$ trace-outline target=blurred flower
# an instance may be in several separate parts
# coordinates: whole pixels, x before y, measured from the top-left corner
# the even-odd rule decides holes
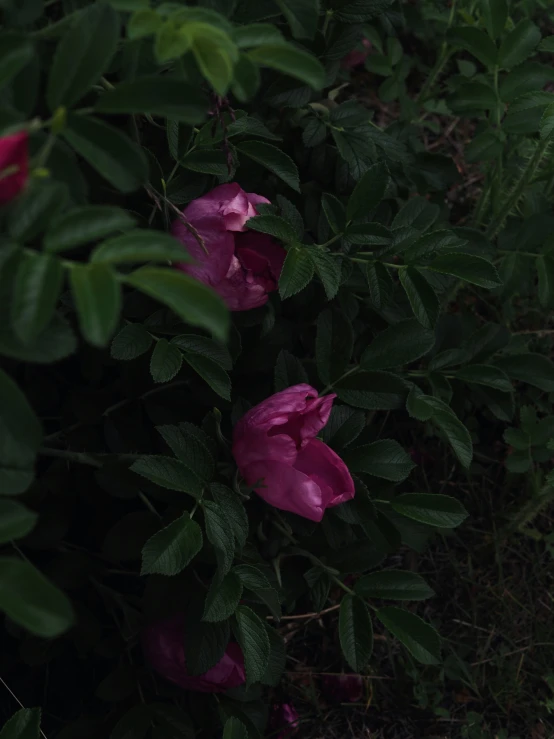
[[[26,131],[20,131],[20,132],[2,137],[0,137],[0,203],[5,203],[16,197],[26,184],[28,177],[28,135]]]
[[[352,499],[355,491],[353,481],[344,462],[331,448],[315,437],[328,421],[335,394],[319,397],[316,389],[306,384],[299,384],[275,394],[248,411],[235,426],[233,438],[233,453],[240,472],[248,485],[256,487],[257,494],[274,507],[294,513],[314,521],[320,521],[326,509]]]
[[[294,734],[298,730],[299,724],[299,717],[297,712],[293,706],[289,704],[274,705],[271,720],[271,724],[274,730],[281,730],[276,739],[286,739]]]
[[[363,38],[356,49],[353,50],[343,57],[341,61],[341,67],[344,69],[352,69],[364,63],[371,49],[371,43],[367,38]]]
[[[254,193],[246,193],[236,182],[219,186],[189,204],[183,211],[183,218],[192,226],[203,241],[204,250],[193,234],[181,220],[176,220],[172,226],[172,234],[186,246],[188,251],[195,258],[196,264],[179,264],[179,268],[211,287],[223,298],[230,310],[237,311],[247,310],[264,305],[268,299],[268,293],[277,290],[278,281],[286,254],[284,248],[268,235],[247,230],[246,221],[257,214],[255,206],[261,203],[269,203],[268,199]]]
[[[221,660],[203,675],[193,676],[187,672],[184,645],[184,635],[185,623],[184,614],[175,616],[158,621],[145,629],[142,639],[143,651],[148,662],[161,676],[188,690],[203,692],[224,692],[245,682],[244,654],[237,643],[229,643]]]
[[[340,703],[347,702],[359,702],[363,696],[363,681],[360,675],[352,674],[343,674],[341,675],[330,675],[324,676],[321,682],[322,692],[329,701]]]

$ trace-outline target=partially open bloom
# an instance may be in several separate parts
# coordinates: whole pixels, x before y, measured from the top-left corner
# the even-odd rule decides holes
[[[275,394],[248,411],[235,426],[233,437],[233,454],[239,469],[247,484],[255,488],[256,493],[271,505],[315,521],[320,521],[326,509],[352,499],[355,491],[353,481],[345,464],[337,454],[315,435],[327,424],[335,394],[319,397],[316,389],[306,384],[299,384]]]
[[[245,673],[243,653],[239,645],[235,643],[229,643],[221,660],[203,675],[190,675],[187,669],[184,645],[185,618],[182,614],[154,623],[144,631],[142,641],[145,658],[161,676],[188,690],[213,693],[226,691],[231,688],[237,687],[245,682]]]
[[[352,69],[363,64],[368,55],[371,48],[371,43],[367,38],[363,38],[358,46],[364,48],[356,48],[343,57],[341,61],[341,67],[345,69]]]
[[[364,692],[363,680],[361,676],[356,674],[343,674],[339,675],[325,675],[321,683],[322,690],[329,701],[338,703],[349,702],[357,702],[362,700]]]
[[[218,186],[207,194],[191,202],[183,211],[183,218],[194,228],[204,244],[203,248],[185,223],[178,219],[172,225],[172,234],[185,245],[195,260],[195,264],[179,264],[179,268],[211,287],[223,298],[230,310],[237,311],[247,310],[264,305],[268,299],[268,293],[276,290],[286,252],[271,236],[246,229],[246,221],[257,214],[255,205],[270,202],[256,193],[246,193],[236,182]]]
[[[8,135],[0,138],[0,203],[4,203],[8,202],[18,195],[25,185],[28,178],[28,135],[26,131],[21,131],[14,134]]]
[[[296,733],[299,725],[299,717],[297,712],[293,706],[289,704],[274,705],[271,720],[271,726],[276,730],[274,731],[281,730],[276,739],[286,739]]]

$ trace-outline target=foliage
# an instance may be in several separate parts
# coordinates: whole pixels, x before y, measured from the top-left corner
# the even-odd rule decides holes
[[[468,515],[462,499],[439,484],[418,488],[416,436],[447,449],[460,477],[480,474],[474,457],[490,426],[503,427],[508,475],[525,475],[526,491],[505,527],[507,533],[528,526],[553,494],[546,466],[552,454],[554,370],[540,320],[554,306],[553,165],[554,108],[551,35],[538,3],[495,0],[442,4],[371,0],[204,0],[191,4],[127,0],[39,2],[3,2],[0,38],[0,135],[28,132],[31,170],[24,191],[0,208],[0,297],[4,325],[0,333],[0,601],[10,651],[43,671],[75,679],[52,689],[63,708],[43,713],[46,736],[172,739],[179,736],[263,737],[267,724],[267,691],[277,691],[286,666],[280,618],[338,606],[335,640],[352,671],[368,672],[376,635],[403,645],[409,665],[441,665],[440,637],[420,603],[441,590],[393,559],[403,546],[420,553],[431,539],[460,525]],[[338,397],[321,437],[348,465],[356,486],[355,499],[329,510],[320,525],[271,508],[240,478],[231,450],[232,429],[247,410],[276,392],[306,382]],[[212,288],[174,266],[193,261],[169,230],[185,205],[227,181],[268,198],[246,227],[279,241],[287,251],[277,290],[261,308],[231,314]],[[140,644],[145,625],[175,612],[186,612],[184,640],[189,674],[201,675],[218,663],[231,639],[244,653],[246,684],[221,697],[185,694],[145,666]],[[462,183],[450,156],[428,151],[422,142],[445,120],[471,132],[463,154],[480,181],[478,200],[458,214],[447,199]],[[5,724],[0,739],[39,739],[40,712],[29,705]],[[360,73],[340,67],[363,36],[373,45]],[[375,94],[368,104],[356,91],[356,77],[368,74]],[[387,121],[376,113],[383,104],[395,112]],[[102,711],[91,694],[112,706]]]

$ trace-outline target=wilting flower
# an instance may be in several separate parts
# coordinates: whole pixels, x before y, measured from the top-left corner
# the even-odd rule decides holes
[[[2,137],[0,137],[0,203],[4,203],[8,202],[18,195],[25,185],[28,178],[28,135],[26,131],[20,131],[20,132]]]
[[[185,616],[181,614],[157,622],[146,628],[142,638],[143,651],[148,662],[161,676],[188,690],[203,692],[222,692],[245,683],[245,673],[243,653],[239,645],[235,643],[229,643],[221,660],[204,674],[197,676],[190,675],[187,670],[184,643]]]
[[[261,203],[269,203],[268,199],[254,193],[246,193],[236,182],[218,186],[207,194],[191,202],[183,211],[183,218],[197,233],[203,242],[204,248],[184,222],[178,218],[172,225],[172,234],[186,246],[188,251],[195,259],[196,264],[179,264],[179,268],[211,287],[223,298],[230,310],[237,311],[247,310],[264,305],[268,299],[268,293],[276,290],[286,252],[271,236],[246,229],[246,221],[257,214],[255,206]]]
[[[363,696],[363,681],[361,676],[356,674],[343,674],[339,675],[327,675],[323,677],[321,684],[322,690],[328,700],[334,702],[340,703],[347,702],[359,702]]]
[[[271,720],[271,725],[275,731],[281,730],[276,739],[286,739],[296,733],[299,725],[299,717],[297,712],[293,706],[289,704],[274,705]]]
[[[345,69],[351,69],[363,64],[368,55],[371,48],[371,43],[367,38],[363,38],[358,46],[362,46],[364,49],[356,48],[343,57],[341,61],[341,67]]]
[[[336,453],[316,436],[328,421],[335,394],[318,397],[317,390],[306,384],[299,384],[275,394],[248,411],[235,426],[233,437],[233,454],[240,472],[248,484],[269,504],[280,509],[292,512],[314,521],[320,521],[326,509],[354,498],[354,484],[346,465]]]

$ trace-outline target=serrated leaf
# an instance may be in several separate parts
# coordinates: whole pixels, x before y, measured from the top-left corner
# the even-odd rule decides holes
[[[455,375],[456,378],[465,382],[491,387],[503,392],[513,392],[513,386],[505,372],[491,365],[486,365],[476,364],[474,365],[467,365],[458,370]]]
[[[386,164],[379,162],[369,167],[360,179],[348,201],[346,216],[349,221],[361,217],[366,217],[378,206],[385,194],[389,184],[390,176]]]
[[[340,286],[341,276],[341,263],[340,259],[317,247],[304,247],[308,250],[313,263],[315,272],[321,281],[324,288],[327,299],[332,300],[336,295]]]
[[[212,479],[215,468],[215,463],[211,452],[208,447],[208,440],[200,429],[192,424],[183,422],[179,426],[167,425],[156,426],[156,429],[178,459],[182,462],[203,481],[207,482]]]
[[[225,620],[232,616],[236,609],[242,596],[243,586],[240,579],[233,570],[224,576],[221,580],[214,578],[208,591],[206,598],[203,620],[209,622],[217,622]]]
[[[136,323],[125,325],[112,341],[110,353],[113,359],[124,361],[130,361],[144,354],[151,346],[153,339],[151,335],[142,324]]]
[[[273,687],[277,687],[281,681],[286,665],[286,650],[283,638],[272,628],[266,623],[266,630],[269,638],[270,646],[270,652],[268,664],[264,675],[261,681],[263,685],[267,685]]]
[[[226,346],[211,339],[203,336],[192,334],[182,334],[172,338],[171,342],[187,353],[198,354],[214,362],[219,365],[225,370],[231,370],[233,365],[233,361]]]
[[[229,488],[224,485],[218,483],[214,483],[210,486],[210,490],[216,502],[223,512],[236,540],[241,548],[245,545],[248,535],[249,526],[248,517],[243,504],[237,495]]]
[[[65,251],[103,238],[116,231],[125,231],[134,227],[135,219],[126,211],[120,208],[109,206],[87,205],[73,208],[50,224],[44,239],[44,247],[46,251],[55,252]]]
[[[242,605],[237,608],[235,615],[237,626],[236,636],[244,654],[247,686],[262,680],[268,667],[270,655],[270,644],[264,621],[249,608]]]
[[[41,708],[22,708],[13,715],[4,725],[0,733],[0,739],[39,739],[41,733],[40,729],[41,713]]]
[[[185,514],[152,536],[144,545],[142,551],[142,562],[141,575],[158,574],[169,576],[177,575],[189,564],[202,548],[203,542],[202,530],[196,522],[190,519],[189,513]]]
[[[498,57],[498,63],[501,69],[510,69],[525,61],[534,51],[541,39],[541,33],[538,27],[530,20],[525,19],[520,21],[510,33],[505,37],[500,46]]]
[[[168,382],[176,376],[180,369],[183,361],[183,356],[181,352],[175,345],[171,344],[164,338],[158,340],[151,357],[150,366],[150,371],[152,378],[155,383],[163,383]]]
[[[390,606],[378,610],[376,614],[378,618],[389,631],[405,646],[415,659],[423,664],[438,664],[440,657],[440,637],[433,627],[414,614],[396,607]]]
[[[408,267],[399,271],[399,278],[408,298],[415,316],[421,325],[428,329],[434,329],[438,318],[440,308],[438,299],[432,287],[418,270],[412,267]]]
[[[433,591],[421,576],[414,572],[398,570],[384,570],[365,575],[355,582],[354,590],[358,596],[366,598],[379,598],[391,600],[412,601],[426,600],[436,594]]]
[[[32,251],[27,251],[19,263],[15,280],[11,309],[11,318],[14,331],[18,338],[25,344],[31,344],[50,322],[52,318],[62,285],[63,275],[62,267],[58,258]]]
[[[233,716],[227,719],[225,723],[222,739],[249,739],[249,734],[247,728],[239,719]]]
[[[94,249],[89,260],[94,263],[117,264],[152,261],[163,262],[167,261],[189,263],[193,261],[186,249],[179,241],[169,234],[159,231],[143,229],[136,229],[103,242]]]
[[[392,279],[386,267],[378,262],[374,263],[368,262],[366,268],[366,277],[369,289],[371,301],[377,310],[380,310],[386,306],[391,299],[394,289]]]
[[[465,508],[457,499],[445,495],[421,493],[407,493],[394,498],[391,503],[393,510],[421,523],[440,528],[453,528],[458,526],[467,518],[468,514]]]
[[[542,307],[550,309],[554,307],[554,257],[541,255],[536,261],[536,265],[538,277],[538,288],[539,300]]]
[[[402,366],[415,361],[429,352],[435,344],[435,336],[433,331],[425,328],[415,319],[406,319],[390,326],[375,337],[368,348],[362,353],[361,366],[365,369],[384,369]]]
[[[187,670],[191,675],[202,675],[216,665],[222,658],[228,645],[231,631],[229,621],[218,622],[214,623],[200,621],[195,623],[188,624],[184,634],[185,646],[185,658]]]
[[[316,90],[320,90],[325,84],[325,70],[316,57],[290,44],[276,43],[264,44],[248,52],[248,58],[257,65],[269,67],[296,79]]]
[[[184,352],[183,355],[184,360],[189,364],[212,389],[216,393],[225,400],[231,400],[231,381],[227,372],[217,363],[213,360],[199,354]]]
[[[313,39],[318,25],[320,5],[318,0],[276,0],[290,27],[294,38],[303,39]]]
[[[69,273],[69,279],[79,321],[80,328],[86,340],[93,345],[99,347],[105,346],[111,337],[118,323],[122,302],[121,287],[116,275],[108,265],[98,264],[81,264],[73,263]]]
[[[219,504],[211,501],[205,501],[203,506],[204,512],[207,538],[216,550],[218,565],[220,576],[224,576],[230,569],[232,565],[235,550],[234,535],[233,531],[230,527],[225,513],[225,509]]]
[[[38,519],[37,514],[21,504],[13,500],[0,498],[0,544],[4,544],[14,540],[22,538],[32,531]]]
[[[371,618],[367,606],[359,597],[347,595],[342,598],[339,614],[339,637],[342,651],[346,660],[352,669],[357,673],[365,671],[373,649],[373,634]]]
[[[322,208],[326,218],[333,233],[338,234],[344,232],[346,225],[346,213],[343,204],[334,195],[327,193],[322,194],[321,202]]]
[[[143,455],[129,467],[132,471],[148,479],[155,484],[168,489],[187,493],[196,498],[202,494],[202,485],[200,479],[183,463],[173,458],[159,455]]]
[[[384,439],[369,444],[347,449],[342,454],[344,461],[353,472],[361,472],[395,482],[400,482],[406,479],[411,471],[415,466],[410,456],[395,440]]]
[[[297,167],[291,158],[282,151],[273,145],[258,141],[250,140],[236,145],[237,150],[260,164],[281,179],[293,189],[300,193],[299,184],[299,176]]]
[[[535,353],[521,353],[523,354],[506,355],[495,360],[495,365],[505,372],[510,378],[525,382],[546,392],[550,392],[554,391],[554,365],[549,358],[541,354]]]
[[[440,273],[454,276],[476,285],[489,289],[500,286],[502,282],[494,265],[482,258],[473,255],[457,253],[440,254],[430,265],[426,265],[426,268]]]
[[[362,412],[349,407],[345,405],[340,405],[334,404],[328,422],[321,432],[321,436],[324,442],[331,446],[332,448],[340,450],[354,441],[361,433],[365,425],[365,416]]]
[[[279,292],[282,299],[284,300],[294,295],[304,289],[312,279],[314,271],[314,263],[308,250],[304,247],[293,246],[288,250],[279,280]]]
[[[298,241],[298,237],[293,227],[285,220],[279,216],[275,215],[259,215],[251,218],[247,221],[246,226],[251,229],[266,234],[268,234],[285,243],[293,243]]]
[[[502,34],[508,17],[508,4],[507,0],[482,0],[481,5],[481,11],[483,14],[486,28],[489,35],[493,40]]]
[[[340,399],[352,406],[369,410],[390,410],[403,408],[408,392],[408,386],[402,378],[387,372],[373,371],[361,371],[335,382],[334,388]]]
[[[448,41],[453,45],[466,50],[484,64],[487,68],[491,69],[496,65],[498,53],[494,42],[487,36],[485,32],[474,26],[457,26],[450,29],[447,34]]]

